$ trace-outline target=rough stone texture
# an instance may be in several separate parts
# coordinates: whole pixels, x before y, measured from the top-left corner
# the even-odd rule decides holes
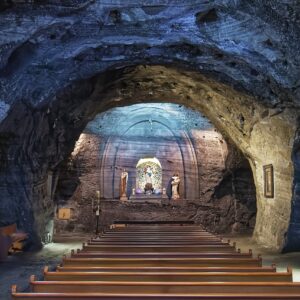
[[[7,116],[0,124],[1,189],[0,224],[17,221],[19,226],[28,231],[35,242],[48,234],[53,214],[53,197],[60,165],[70,154],[78,137],[88,122],[98,113],[111,107],[140,102],[167,101],[186,105],[204,113],[225,136],[235,143],[248,159],[253,171],[256,189],[258,210],[255,231],[256,240],[268,247],[279,250],[289,243],[291,236],[288,232],[291,214],[293,223],[297,207],[290,201],[297,199],[297,172],[294,144],[298,124],[300,91],[299,84],[299,2],[295,0],[281,2],[244,0],[240,1],[225,0],[205,1],[199,0],[177,1],[160,0],[88,1],[79,0],[11,1],[1,2],[0,27],[0,100],[10,107]],[[263,193],[262,166],[272,162],[275,172],[275,199],[265,199]]]
[[[292,209],[291,218],[289,226],[288,231],[285,238],[286,239],[286,243],[283,251],[287,252],[290,251],[297,251],[300,247],[300,242],[298,238],[300,231],[299,215],[300,209],[300,188],[299,184],[300,180],[300,131],[298,125],[298,129],[295,135],[295,141],[292,153],[292,158],[294,165],[294,173],[293,188]],[[298,122],[300,121],[298,118]]]
[[[209,72],[218,73],[223,78],[242,86],[248,90],[266,98],[267,102],[294,101],[299,89],[297,81],[299,62],[298,48],[299,36],[299,4],[294,0],[279,4],[272,2],[266,4],[261,1],[241,1],[221,0],[217,1],[189,0],[184,2],[176,0],[151,0],[145,1],[129,0],[125,1],[113,0],[104,2],[98,1],[23,1],[13,1],[17,4],[11,9],[4,11],[1,16],[1,31],[4,33],[1,38],[1,65],[6,78],[3,84],[3,92],[8,103],[27,96],[33,103],[42,101],[51,95],[55,96],[57,90],[75,80],[89,77],[106,69],[122,65],[145,63],[168,63],[175,62]],[[20,85],[19,82],[29,82],[32,78],[38,85]],[[206,19],[208,13],[213,11],[214,18]]]

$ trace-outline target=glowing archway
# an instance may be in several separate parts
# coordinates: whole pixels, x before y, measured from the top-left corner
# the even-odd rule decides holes
[[[149,187],[149,183],[152,187],[152,189],[153,193],[157,194],[161,193],[162,187],[162,168],[161,164],[158,159],[154,157],[155,158],[143,158],[139,160],[136,166],[136,190],[137,194],[142,193],[146,191],[146,186]]]

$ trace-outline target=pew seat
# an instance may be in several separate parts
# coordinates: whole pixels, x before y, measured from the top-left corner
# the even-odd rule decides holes
[[[209,241],[200,239],[196,239],[188,241],[177,240],[169,241],[162,240],[152,241],[134,241],[136,240],[128,241],[121,241],[117,239],[113,241],[106,241],[94,239],[88,242],[89,245],[168,245],[219,245],[230,245],[228,244],[230,243],[219,240],[213,241]]]
[[[135,300],[300,300],[300,294],[283,293],[279,295],[278,293],[266,293],[262,295],[261,293],[255,293],[251,294],[245,293],[231,294],[233,293],[213,294],[151,294],[147,295],[143,294],[139,294],[95,293],[26,293],[18,293],[13,290],[12,295],[12,300],[74,300]]]
[[[177,272],[177,273],[184,272],[249,272],[276,272],[276,265],[271,266],[255,267],[248,266],[241,267],[237,266],[225,267],[196,267],[192,266],[188,267],[184,266],[170,267],[125,267],[115,266],[109,267],[77,266],[57,266],[56,271],[59,272],[141,272],[145,273],[150,272],[170,272],[168,273]]]
[[[116,246],[110,245],[95,245],[83,244],[82,251],[87,252],[89,251],[94,252],[100,251],[119,252],[117,253],[126,252],[170,252],[174,251],[179,252],[209,252],[207,251],[216,252],[232,252],[236,251],[235,246],[227,245],[228,244],[212,245],[165,245],[158,246],[152,245],[114,245]]]
[[[287,293],[300,295],[300,283],[288,282],[163,282],[157,281],[145,282],[115,281],[36,281],[32,278],[30,284],[32,292],[39,293],[70,293],[74,292],[83,293],[111,293],[114,291],[124,294],[150,294],[155,293],[167,294],[171,293],[176,294],[193,294],[197,293],[200,294],[204,293],[209,294],[238,293],[246,293],[250,294],[265,293]]]
[[[80,251],[76,253],[74,251],[70,253],[72,258],[252,258],[252,253],[250,250],[248,253],[232,252],[202,252],[198,253],[186,252],[167,252],[163,253],[157,252],[133,252],[111,253],[102,251],[94,252],[90,252]]]
[[[141,282],[148,281],[171,282],[249,282],[292,282],[292,273],[290,269],[286,272],[254,272],[250,273],[246,272],[184,272],[127,272],[126,271],[122,272],[50,272],[46,270],[44,272],[44,280],[49,281],[122,281]]]
[[[122,266],[126,267],[137,266],[153,267],[158,266],[192,266],[196,267],[229,266],[255,266],[257,267],[262,265],[262,261],[261,257],[255,258],[81,258],[78,257],[74,258],[64,258],[62,264],[64,266],[100,266],[104,267],[115,266]]]

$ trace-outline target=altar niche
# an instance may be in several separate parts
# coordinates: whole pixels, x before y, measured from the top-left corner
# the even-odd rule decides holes
[[[158,159],[154,157],[155,158],[141,158],[138,162],[136,166],[136,194],[139,195],[143,194],[150,195],[154,194],[158,195],[162,193],[162,168],[161,164]]]

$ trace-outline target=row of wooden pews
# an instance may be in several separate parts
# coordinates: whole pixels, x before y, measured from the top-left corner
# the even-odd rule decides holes
[[[112,228],[100,236],[84,243],[82,249],[72,250],[70,255],[63,258],[61,265],[54,271],[50,271],[46,266],[44,270],[44,281],[38,281],[31,275],[30,283],[31,293],[17,293],[17,286],[12,286],[12,299],[52,300],[75,299],[79,300],[96,299],[124,300],[135,299],[176,299],[180,300],[191,299],[213,300],[230,299],[255,300],[262,299],[300,299],[300,283],[293,283],[291,268],[284,272],[277,272],[275,265],[262,267],[262,260],[260,256],[254,258],[251,250],[247,253],[243,253],[228,241],[224,241],[194,225],[182,226],[175,225],[143,226],[132,225],[122,228]]]

